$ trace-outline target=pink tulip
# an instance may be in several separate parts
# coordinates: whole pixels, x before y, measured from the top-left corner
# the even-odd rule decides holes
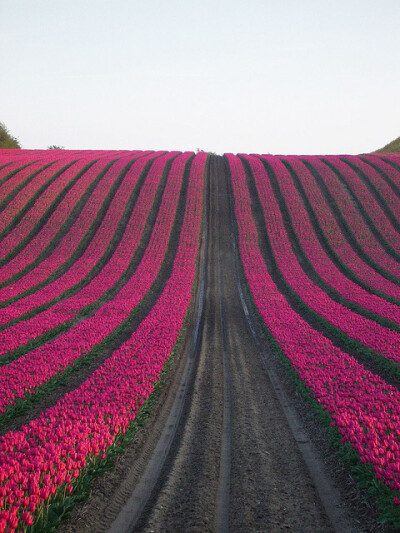
[[[9,497],[14,483],[22,482],[23,494],[13,502],[18,511],[16,525],[26,524],[22,516],[23,512],[38,513],[58,490],[70,493],[74,490],[74,480],[79,478],[88,462],[104,460],[107,456],[107,449],[119,442],[119,435],[126,432],[129,425],[135,418],[139,407],[151,393],[165,363],[172,351],[182,327],[192,296],[191,291],[195,275],[202,214],[203,186],[206,154],[199,153],[191,164],[187,199],[181,234],[170,277],[156,304],[129,339],[121,346],[77,389],[67,394],[52,407],[18,431],[9,433],[0,438],[0,480],[5,491],[5,498]],[[104,305],[96,318],[77,328],[81,333],[75,337],[77,342],[96,343],[96,335],[104,335],[104,328],[116,327],[146,292],[157,274],[165,252],[169,233],[173,222],[185,164],[191,154],[183,154],[173,161],[155,227],[136,277],[120,290],[115,299]],[[63,351],[51,351],[40,361],[32,351],[25,361],[37,364],[37,374],[42,381],[54,372],[81,355],[80,351],[73,356],[72,345],[61,336],[57,343],[65,342]],[[142,192],[156,185],[161,174],[148,175]],[[128,242],[117,254],[120,262],[130,257],[132,250]],[[32,372],[30,386],[37,379]],[[29,496],[29,505],[21,506],[26,500]],[[163,163],[155,167],[162,171]],[[148,199],[142,207],[150,203]]]

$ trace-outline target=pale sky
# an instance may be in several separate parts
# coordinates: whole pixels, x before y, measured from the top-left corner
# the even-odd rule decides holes
[[[45,148],[53,143],[69,149],[127,149],[204,150],[208,151],[289,154],[309,154],[360,153],[379,148],[400,135],[400,0],[141,0],[0,0],[0,119],[19,140],[23,148]]]

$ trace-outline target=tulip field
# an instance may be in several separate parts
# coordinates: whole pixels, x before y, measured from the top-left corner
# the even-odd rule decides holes
[[[65,500],[77,487],[91,464],[104,460],[135,418],[138,409],[149,395],[177,341],[190,303],[199,243],[206,155],[174,152],[6,152],[1,157],[1,219],[2,257],[0,261],[1,312],[0,409],[4,430],[15,406],[30,402],[51,382],[54,389],[67,369],[71,369],[83,358],[93,358],[111,344],[113,349],[103,363],[75,389],[62,396],[38,416],[14,431],[4,432],[0,440],[0,531],[26,531],[31,525],[42,528],[53,502]]]
[[[398,383],[400,356],[399,272],[398,253],[400,243],[397,232],[400,209],[400,157],[325,157],[286,157],[226,154],[225,158],[231,178],[240,251],[245,276],[256,308],[277,348],[301,380],[308,394],[330,415],[331,425],[339,430],[343,444],[351,445],[365,469],[364,475],[372,473],[373,479],[366,479],[385,494],[385,509],[398,526],[399,518],[396,508],[400,503],[400,390],[380,375],[388,376]],[[373,364],[374,371],[368,370],[368,361]]]
[[[189,152],[142,151],[0,150],[0,532],[44,531],[59,519],[86,482],[115,452],[151,393],[180,338],[184,335],[198,276],[209,158],[220,156]],[[384,512],[400,521],[400,155],[326,156],[223,155],[242,273],[253,305],[271,342],[313,403],[327,416],[332,428],[340,434],[342,446],[352,450],[369,485],[382,495]]]

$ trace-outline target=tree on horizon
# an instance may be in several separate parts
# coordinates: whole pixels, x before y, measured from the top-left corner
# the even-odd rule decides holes
[[[4,123],[0,122],[0,148],[5,149],[21,149],[21,147],[18,140],[10,134],[7,128]]]

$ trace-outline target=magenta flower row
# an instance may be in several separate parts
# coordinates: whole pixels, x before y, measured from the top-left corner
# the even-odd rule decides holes
[[[337,157],[329,156],[325,158],[338,169],[367,212],[376,228],[394,249],[400,253],[400,245],[397,231],[394,227],[384,211],[359,175],[348,165]],[[376,188],[377,192],[384,193],[380,196],[387,196],[391,205],[394,214],[399,212],[400,204],[400,200],[393,192],[377,171],[365,163],[356,156],[349,156],[345,158],[351,163],[356,165]]]
[[[162,202],[151,238],[141,262],[131,278],[113,298],[105,303],[89,318],[78,322],[65,333],[52,341],[23,355],[6,366],[0,367],[0,412],[4,412],[6,406],[36,389],[81,356],[89,352],[123,322],[143,298],[156,278],[166,251],[176,209],[185,163],[191,154],[185,153],[178,157],[172,164]],[[119,278],[126,269],[138,245],[164,165],[171,155],[167,154],[154,163],[142,189],[139,200],[133,212],[121,243],[111,259],[99,275],[76,295],[59,303],[30,320],[18,324],[0,333],[0,346],[6,347],[12,343],[17,347],[22,339],[32,338],[72,317],[84,306],[100,298]]]
[[[360,213],[348,195],[344,192],[343,187],[334,172],[322,162],[315,158],[306,158],[317,168],[323,177],[325,183],[338,205],[341,213],[357,238],[359,244],[367,254],[371,258],[386,270],[396,276],[400,276],[400,265],[394,258],[390,256],[376,239],[370,228],[366,225]],[[361,180],[351,168],[336,157],[330,160],[338,170],[342,172],[352,187]],[[371,216],[375,209],[376,215],[386,219],[386,215],[381,210],[375,200],[370,202],[371,205],[367,213]],[[389,225],[387,221],[388,230]]]
[[[34,514],[40,514],[47,501],[56,493],[64,494],[73,491],[74,482],[91,461],[104,459],[109,448],[117,444],[118,435],[125,432],[130,422],[134,420],[139,408],[151,392],[158,377],[176,342],[191,300],[191,290],[194,279],[202,213],[203,180],[206,154],[199,153],[192,162],[187,200],[181,235],[170,278],[156,304],[129,339],[118,349],[77,389],[69,393],[39,417],[15,432],[10,432],[0,439],[0,527],[0,531],[22,529],[34,521]],[[178,174],[182,173],[184,154],[171,171],[171,186],[177,196]],[[166,211],[174,211],[174,204],[165,197],[162,208]],[[160,217],[158,225],[162,231],[162,223]]]
[[[335,218],[310,172],[298,158],[292,157],[285,157],[284,159],[290,162],[303,186],[310,201],[313,207],[319,223],[329,243],[340,259],[347,266],[364,282],[376,291],[380,291],[389,296],[400,299],[400,287],[376,272],[370,265],[363,261],[350,245],[343,234]],[[309,161],[323,174],[325,183],[328,181],[328,176],[332,177],[332,172],[327,166],[320,163],[316,157]],[[382,256],[377,254],[375,258],[383,262]],[[361,233],[358,239],[362,239],[363,231],[361,228]]]
[[[273,169],[279,182],[279,186],[291,217],[294,229],[305,254],[320,277],[349,301],[353,302],[367,310],[400,324],[400,308],[396,305],[367,291],[345,276],[332,261],[325,252],[315,233],[309,217],[288,170],[278,158],[264,157]],[[274,199],[274,209],[279,209]],[[315,209],[315,205],[311,206]]]
[[[77,181],[42,230],[24,251],[24,255],[20,259],[18,255],[12,262],[3,266],[0,270],[0,281],[4,281],[27,264],[27,260],[35,258],[57,232],[74,206],[77,200],[83,193],[107,162],[100,161],[94,165]],[[1,242],[1,257],[7,256],[21,240],[26,237],[55,198],[76,174],[94,158],[87,157],[74,164],[59,176],[56,180],[35,203],[32,208],[21,221]],[[56,171],[60,169],[66,164],[65,160],[59,163],[55,163],[39,174],[25,187],[17,195],[0,216],[2,221],[1,230],[6,227],[24,206],[31,197]],[[34,170],[28,167],[22,171],[30,175]],[[18,181],[23,178],[17,173],[15,177],[17,181],[13,186],[18,185]],[[6,182],[3,187],[10,183]]]
[[[113,235],[119,221],[118,212],[129,198],[129,193],[141,169],[149,158],[143,158],[135,163],[119,188],[100,226],[85,252],[77,262],[59,278],[36,292],[32,295],[19,300],[4,309],[0,318],[0,324],[5,324],[10,320],[39,306],[71,287],[75,279],[82,279],[97,261],[108,245],[109,239]],[[19,279],[0,289],[0,301],[4,302],[11,298],[21,294],[47,279],[54,272],[70,257],[93,222],[107,194],[118,176],[128,161],[134,159],[128,156],[120,158],[113,164],[92,194],[81,213],[72,226],[69,232],[54,249],[51,254],[36,267]],[[24,251],[22,251],[14,262],[15,272],[30,263],[32,256],[27,252],[24,259]],[[41,252],[36,245],[36,253]]]
[[[385,327],[372,320],[357,314],[341,304],[331,299],[326,292],[314,283],[305,273],[301,267],[293,250],[268,176],[261,161],[254,157],[247,157],[251,167],[264,212],[268,233],[278,267],[280,272],[292,289],[300,296],[301,300],[317,313],[349,336],[357,340],[362,344],[372,349],[377,353],[397,362],[400,362],[400,334]],[[274,158],[270,157],[270,162],[274,166]],[[314,261],[320,260],[315,256]]]
[[[265,324],[304,383],[308,387],[322,407],[328,411],[332,418],[332,422],[340,431],[344,442],[348,441],[359,454],[361,462],[372,464],[376,477],[393,489],[400,490],[400,392],[382,379],[368,371],[351,356],[337,348],[321,333],[314,329],[295,312],[277,288],[269,274],[262,257],[258,243],[258,235],[251,212],[251,201],[247,187],[244,169],[238,157],[228,154],[228,159],[231,171],[235,202],[235,212],[239,229],[239,247],[246,277],[257,308]],[[268,228],[271,232],[278,231],[278,227],[273,225],[273,217],[269,217]]]

